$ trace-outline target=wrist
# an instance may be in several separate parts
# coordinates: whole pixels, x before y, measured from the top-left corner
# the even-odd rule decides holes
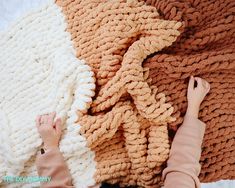
[[[45,145],[44,143],[43,148],[45,150],[58,149],[60,147],[57,145]]]
[[[186,111],[186,115],[192,116],[193,117],[198,118],[199,112],[199,107],[195,106],[188,106],[187,110]]]
[[[57,149],[59,150],[59,147],[47,147],[43,146],[40,151],[41,151],[41,155],[42,154],[49,152],[54,149],[58,150]]]

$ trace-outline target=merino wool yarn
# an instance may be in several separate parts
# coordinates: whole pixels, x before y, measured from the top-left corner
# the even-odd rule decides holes
[[[207,124],[202,149],[202,154],[200,162],[202,166],[200,176],[200,182],[210,182],[225,179],[235,179],[235,0],[188,0],[184,1],[172,0],[147,0],[146,3],[155,7],[161,12],[161,18],[178,21],[182,21],[181,35],[173,45],[150,58],[145,61],[144,67],[150,69],[150,78],[153,78],[149,84],[157,87],[159,92],[164,92],[174,108],[173,115],[177,120],[169,124],[169,129],[171,133],[175,132],[182,122],[187,105],[186,95],[188,79],[189,75],[199,76],[207,80],[211,85],[211,89],[208,95],[202,103],[199,118]],[[174,134],[170,134],[172,139]]]
[[[86,139],[82,136],[78,134],[80,127],[76,122],[79,117],[77,111],[83,113],[88,109],[94,95],[95,81],[93,77],[93,73],[90,68],[84,61],[76,58],[74,49],[72,45],[70,34],[65,32],[66,26],[65,20],[60,8],[53,1],[49,1],[39,9],[34,9],[25,16],[21,18],[6,31],[0,34],[0,131],[0,187],[39,187],[38,182],[32,183],[12,183],[8,184],[2,181],[4,176],[38,176],[36,171],[35,162],[35,156],[42,142],[37,131],[35,121],[37,115],[56,111],[58,117],[61,117],[64,124],[63,136],[60,143],[60,149],[64,156],[74,180],[73,184],[77,187],[87,187],[95,183],[93,177],[95,169],[94,153],[86,145]]]
[[[94,177],[97,183],[103,182],[118,183],[122,185],[134,185],[150,187],[159,185],[162,167],[168,156],[169,150],[169,144],[167,128],[168,123],[175,120],[171,117],[174,108],[167,102],[164,93],[158,91],[158,89],[147,84],[148,74],[148,69],[143,69],[142,64],[143,60],[149,55],[171,45],[180,33],[178,30],[182,24],[179,22],[160,19],[156,9],[141,2],[131,0],[125,1],[107,1],[57,0],[57,4],[62,7],[63,11],[66,16],[68,24],[67,30],[71,33],[75,48],[77,57],[81,57],[85,59],[88,65],[90,65],[96,76],[96,96],[95,96],[88,114],[79,119],[79,124],[82,125],[80,133],[87,139],[88,147],[95,151],[96,172]]]

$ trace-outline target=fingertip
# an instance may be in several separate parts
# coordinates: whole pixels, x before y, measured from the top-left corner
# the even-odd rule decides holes
[[[208,82],[206,82],[209,87],[210,87],[210,83]]]
[[[195,79],[197,83],[197,85],[200,85],[201,87],[202,83],[202,78],[198,77],[195,77]]]
[[[188,87],[191,88],[193,88],[194,84],[194,77],[192,76],[190,76]]]
[[[63,131],[62,130],[62,122],[61,118],[57,118],[56,123],[55,121],[56,130],[59,132]]]
[[[190,80],[194,80],[194,76],[192,74],[190,77]]]
[[[49,117],[50,119],[50,121],[54,121],[56,114],[57,113],[54,112],[50,113]]]
[[[56,125],[59,125],[60,127],[61,123],[61,118],[57,118],[56,121]]]
[[[208,84],[208,93],[210,90],[211,89],[210,84]]]
[[[36,125],[39,126],[40,122],[40,120],[41,116],[39,114],[36,118]]]

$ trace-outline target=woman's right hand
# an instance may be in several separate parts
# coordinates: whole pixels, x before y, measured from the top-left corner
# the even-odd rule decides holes
[[[189,81],[187,94],[188,106],[186,114],[198,118],[198,116],[200,105],[207,94],[209,92],[210,88],[210,84],[205,80],[201,78],[197,77],[195,77],[191,76]],[[194,85],[195,81],[197,82],[197,86],[195,88]]]
[[[38,116],[36,120],[36,124],[40,135],[44,144],[44,149],[49,149],[58,148],[59,144],[59,142],[62,132],[62,126],[61,119],[59,118],[54,121],[56,114],[55,112],[51,113]]]

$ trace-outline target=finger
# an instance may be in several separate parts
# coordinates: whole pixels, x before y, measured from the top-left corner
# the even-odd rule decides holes
[[[57,133],[60,134],[62,131],[62,122],[60,118],[58,118],[55,123],[55,128]]]
[[[211,91],[210,90],[210,85],[207,81],[207,92]]]
[[[193,76],[191,76],[189,81],[188,88],[189,89],[194,89],[194,83],[195,81]]]
[[[202,80],[202,84],[205,89],[207,89],[207,83],[203,78]]]
[[[46,125],[48,124],[49,118],[49,114],[48,116],[47,114],[43,116],[43,124]]]
[[[50,113],[46,113],[48,114],[44,114],[43,117],[43,123],[44,125],[48,125],[49,123],[50,117]]]
[[[197,82],[197,87],[200,86],[201,88],[202,84],[202,79],[198,77],[195,77],[195,79]]]
[[[41,116],[39,114],[36,118],[36,126],[39,127],[40,126],[40,122]]]
[[[54,119],[56,115],[56,112],[53,112],[49,114],[48,117],[48,124],[52,126],[53,126]]]
[[[204,85],[206,89],[209,85],[209,83],[204,79],[202,79],[203,87]]]
[[[207,91],[210,86],[210,84],[204,79],[200,79],[202,80],[202,84],[205,89],[206,89]]]
[[[42,125],[44,122],[44,115],[41,115],[40,122]]]

